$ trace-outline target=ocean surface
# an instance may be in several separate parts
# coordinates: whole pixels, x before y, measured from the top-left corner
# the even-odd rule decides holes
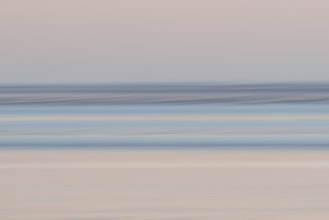
[[[251,85],[139,85],[85,86],[15,86],[0,87],[0,149],[29,149],[33,148],[44,149],[52,148],[63,149],[75,148],[94,149],[192,149],[248,149],[252,148],[261,149],[327,149],[329,145],[329,106],[327,102],[329,95],[329,86],[325,84],[285,84]]]

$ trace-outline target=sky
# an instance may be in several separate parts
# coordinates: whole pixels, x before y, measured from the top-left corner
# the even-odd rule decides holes
[[[317,82],[329,81],[329,1],[325,0],[0,0],[0,84],[26,84],[89,83],[155,82],[280,82],[307,81]]]

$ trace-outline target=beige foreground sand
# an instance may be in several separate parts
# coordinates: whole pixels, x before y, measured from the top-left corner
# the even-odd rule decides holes
[[[311,219],[324,220],[329,219],[329,152],[268,152],[238,151],[234,152],[216,151],[142,151],[138,152],[120,151],[0,151],[0,219],[9,220],[169,220],[301,220]]]

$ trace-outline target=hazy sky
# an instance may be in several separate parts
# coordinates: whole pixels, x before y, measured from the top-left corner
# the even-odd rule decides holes
[[[0,0],[0,83],[57,83],[132,82],[213,81],[224,82],[267,81],[329,81],[329,0],[323,0]]]

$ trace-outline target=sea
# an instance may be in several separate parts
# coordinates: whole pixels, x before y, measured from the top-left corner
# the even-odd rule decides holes
[[[4,86],[0,88],[0,149],[7,149],[125,149],[219,149],[270,149],[274,150],[295,149],[326,150],[329,146],[329,85],[323,84],[257,84],[253,85],[189,84],[146,84],[136,85],[130,85],[38,86]]]

